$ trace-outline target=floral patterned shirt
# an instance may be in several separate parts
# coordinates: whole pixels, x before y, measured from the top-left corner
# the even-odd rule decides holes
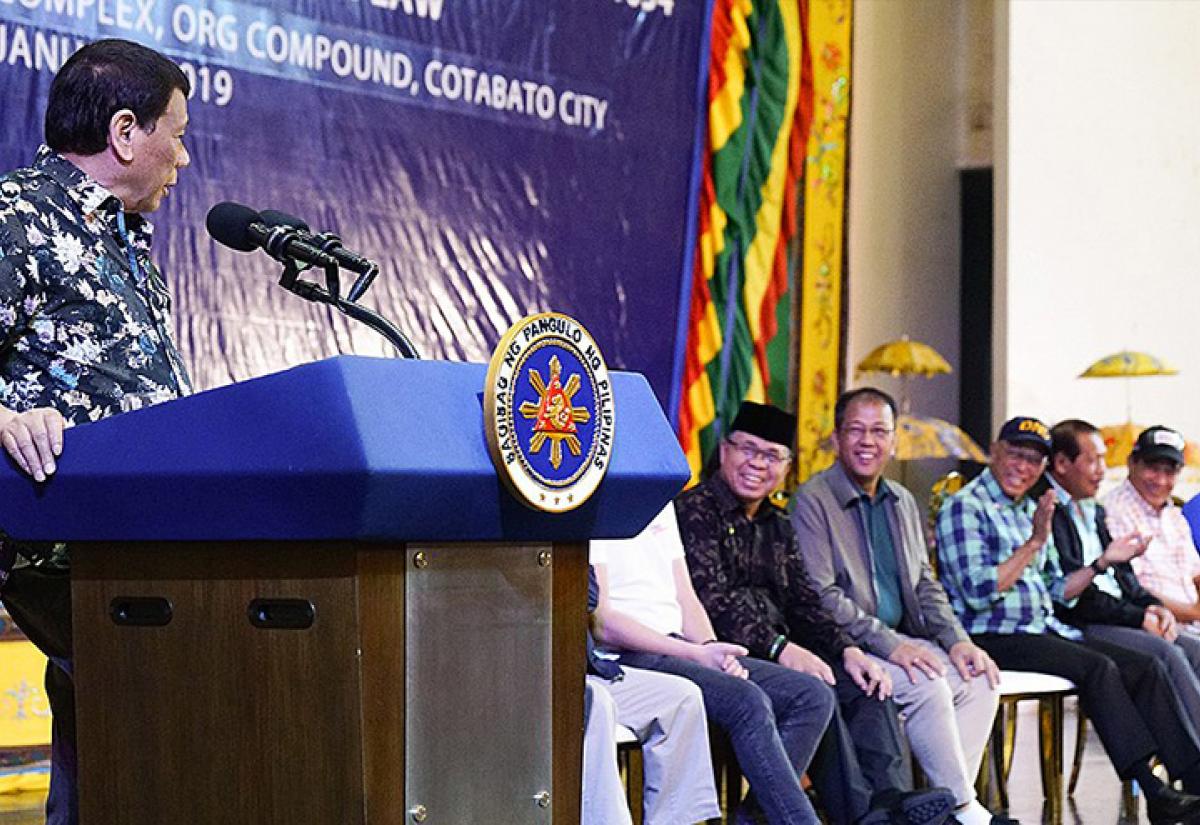
[[[140,215],[124,215],[118,198],[60,155],[42,146],[32,167],[17,170],[0,179],[0,405],[19,412],[38,407],[54,407],[72,424],[85,423],[187,394],[191,384],[173,339],[170,298],[163,279],[149,257],[152,228]]]
[[[190,381],[173,339],[170,297],[161,276],[149,257],[152,226],[139,215],[125,215],[118,198],[66,159],[44,146],[39,149],[33,165],[0,177],[0,406],[19,412],[39,407],[55,407],[72,426],[178,397],[191,391]],[[61,548],[52,554],[22,547],[25,556],[65,560]],[[6,568],[0,563],[0,582]],[[0,546],[0,562],[7,553]]]

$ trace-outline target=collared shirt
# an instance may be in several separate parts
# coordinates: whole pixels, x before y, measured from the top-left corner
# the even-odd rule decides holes
[[[1060,622],[1053,614],[1054,601],[1071,604],[1064,599],[1065,581],[1052,538],[1048,538],[1033,560],[1022,569],[1020,576],[1013,586],[1002,592],[998,586],[998,567],[1032,536],[1035,502],[1028,495],[1015,502],[1005,494],[989,468],[944,504],[938,518],[937,537],[942,582],[968,633],[1054,633],[1069,639],[1081,639],[1079,631]]]
[[[0,405],[19,412],[38,407],[54,407],[72,424],[86,423],[189,393],[190,382],[173,340],[170,294],[149,255],[152,232],[150,224],[138,215],[124,215],[125,232],[120,225],[121,202],[117,197],[60,155],[42,146],[32,167],[17,170],[0,179]]]
[[[839,461],[808,480],[793,494],[791,521],[809,573],[825,607],[856,645],[886,659],[906,636],[927,639],[945,650],[969,638],[951,607],[944,589],[935,577],[930,562],[923,519],[912,493],[896,482],[888,482],[888,496],[884,501],[889,517],[900,584],[903,617],[897,631],[878,620],[878,596],[869,540],[856,503],[862,492]]]
[[[1056,494],[1058,501],[1069,513],[1082,547],[1082,566],[1088,566],[1100,558],[1104,551],[1096,525],[1097,503],[1094,498],[1075,500],[1057,481],[1052,474],[1047,473],[1046,478]],[[1093,582],[1100,590],[1117,599],[1123,599],[1124,595],[1118,582],[1113,568],[1109,567],[1105,572],[1094,576]]]
[[[163,279],[149,257],[152,228],[140,215],[124,215],[121,200],[69,161],[43,145],[31,167],[16,170],[0,178],[0,406],[19,412],[45,406],[59,410],[69,425],[86,423],[190,393],[190,381],[173,339],[170,298]],[[66,566],[62,545],[20,548],[23,555],[54,566]]]
[[[745,508],[718,474],[677,497],[676,509],[690,573],[697,595],[709,614],[718,638],[746,646],[754,657],[768,658],[774,639],[780,635],[834,662],[851,642],[821,605],[819,595],[806,571],[791,525],[784,514],[768,502],[763,502],[752,519],[746,515]]]
[[[880,478],[874,498],[864,492],[857,498],[855,504],[865,527],[864,534],[868,537],[869,549],[873,567],[873,576],[876,592],[878,618],[893,629],[898,627],[903,617],[903,606],[900,593],[899,571],[896,562],[895,547],[885,501],[889,496],[894,497],[884,479]]]
[[[1192,543],[1190,528],[1179,507],[1169,501],[1160,512],[1151,507],[1127,479],[1106,496],[1103,502],[1107,516],[1106,522],[1114,540],[1138,532],[1151,538],[1145,553],[1131,562],[1140,584],[1158,597],[1191,604],[1197,600],[1197,589],[1193,579],[1200,574],[1200,559]]]

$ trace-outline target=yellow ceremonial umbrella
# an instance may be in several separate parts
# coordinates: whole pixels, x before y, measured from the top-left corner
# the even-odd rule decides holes
[[[919,341],[913,341],[906,334],[900,339],[880,345],[859,362],[856,368],[856,375],[869,372],[879,372],[901,377],[900,414],[906,414],[911,410],[907,383],[911,375],[920,375],[928,378],[935,375],[952,373],[952,369],[944,357],[932,347]]]
[[[1127,422],[1132,426],[1132,391],[1130,379],[1136,377],[1169,376],[1178,374],[1178,370],[1157,357],[1145,352],[1124,350],[1099,359],[1093,363],[1077,377],[1084,378],[1125,378]]]
[[[893,376],[922,375],[928,377],[939,374],[947,374],[952,372],[950,365],[933,347],[918,341],[910,340],[906,334],[901,339],[885,343],[876,348],[863,359],[856,367],[856,374],[868,372],[885,372]]]
[[[1129,377],[1140,377],[1178,374],[1178,370],[1160,359],[1148,353],[1124,350],[1102,358],[1090,365],[1079,377],[1084,378]]]
[[[955,458],[983,463],[987,462],[987,456],[971,437],[957,426],[941,419],[903,414],[897,418],[897,435],[896,458],[902,461],[938,458]]]

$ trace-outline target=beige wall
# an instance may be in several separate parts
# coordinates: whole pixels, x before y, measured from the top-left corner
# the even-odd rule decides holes
[[[852,367],[877,345],[905,334],[933,345],[956,368],[958,363],[959,165],[962,158],[979,157],[978,141],[970,136],[990,127],[988,107],[968,104],[975,75],[965,68],[975,23],[969,12],[979,4],[950,0],[857,0],[855,7],[849,181],[847,387],[871,383],[898,393],[900,380],[876,375],[855,379]],[[908,381],[913,411],[957,421],[958,384],[956,375]],[[946,462],[920,463],[904,469],[914,490],[948,468]]]
[[[1125,420],[1126,388],[1124,380],[1082,380],[1074,377],[1096,358],[1124,348],[1147,350],[1171,361],[1182,370],[1178,377],[1137,379],[1132,388],[1135,420],[1176,424],[1191,438],[1200,438],[1200,353],[1194,331],[1200,323],[1200,76],[1200,3],[1183,0],[1036,0],[1018,0],[1000,9],[1008,40],[1004,111],[997,111],[997,155],[997,173],[1007,178],[1007,196],[997,187],[997,210],[1003,210],[997,311],[1008,329],[999,346],[1008,369],[998,377],[997,415],[1030,413],[1049,420],[1078,415],[1100,424]]]

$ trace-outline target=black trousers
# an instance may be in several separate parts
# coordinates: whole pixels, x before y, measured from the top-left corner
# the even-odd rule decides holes
[[[982,634],[973,637],[976,643],[990,654],[1001,668],[1047,673],[1070,679],[1078,686],[1080,702],[1120,777],[1129,779],[1138,766],[1145,765],[1151,756],[1158,755],[1176,779],[1200,766],[1200,747],[1193,724],[1187,719],[1173,695],[1166,669],[1149,655],[1100,641],[1076,642],[1048,634]]]
[[[892,700],[881,701],[865,695],[840,665],[833,665],[838,708],[818,746],[808,771],[822,808],[833,825],[855,822],[869,810],[873,795],[889,789],[912,790],[912,772],[907,760],[896,706]]]
[[[1157,753],[1174,779],[1183,779],[1188,793],[1194,793],[1196,772],[1200,769],[1200,740],[1196,726],[1200,721],[1190,718],[1172,685],[1170,671],[1165,664],[1148,652],[1119,645],[1100,639],[1084,640],[1084,645],[1110,658],[1116,665],[1127,691],[1132,698],[1139,714],[1157,744]]]
[[[71,675],[72,641],[70,577],[67,571],[46,571],[32,566],[13,569],[0,592],[0,598],[18,628],[50,659],[45,676],[45,686],[52,713],[52,766],[50,790],[46,808],[48,825],[76,825],[78,820],[77,772],[74,683]]]

